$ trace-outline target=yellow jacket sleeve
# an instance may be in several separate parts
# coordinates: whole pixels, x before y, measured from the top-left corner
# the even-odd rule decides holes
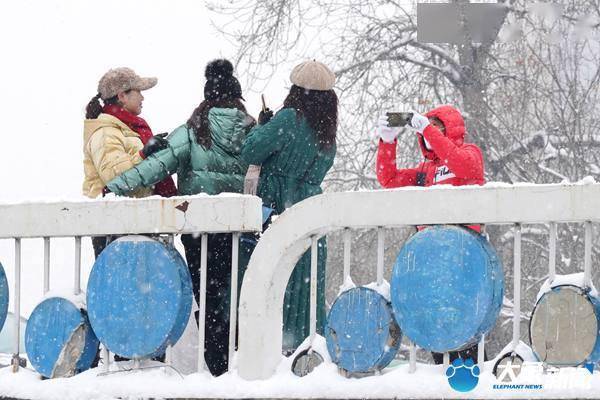
[[[139,163],[142,159],[139,153],[143,146],[141,140],[135,137],[125,137],[118,128],[110,127],[103,127],[93,134],[89,142],[89,153],[93,163],[103,183],[106,184],[115,177]]]

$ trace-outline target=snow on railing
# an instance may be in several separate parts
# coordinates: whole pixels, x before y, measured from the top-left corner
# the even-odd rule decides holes
[[[233,194],[225,194],[217,196],[204,195],[164,198],[154,197],[142,199],[108,198],[97,200],[22,203],[18,204],[0,204],[0,239],[15,239],[14,314],[20,316],[21,292],[21,238],[44,238],[44,292],[49,291],[50,261],[50,239],[58,237],[75,237],[75,253],[73,293],[77,295],[81,292],[81,236],[94,236],[150,233],[171,235],[187,233],[202,235],[201,274],[203,278],[200,295],[200,325],[204,325],[206,288],[205,283],[207,250],[206,252],[207,233],[233,233],[233,265],[237,266],[239,232],[253,232],[262,230],[262,218],[261,201],[258,197]],[[20,361],[20,330],[19,319],[15,318],[15,338],[13,368],[17,371]],[[230,336],[230,343],[235,339],[236,313],[231,311]],[[198,357],[199,369],[204,367],[203,346],[199,345]],[[237,291],[232,289],[231,306],[234,311],[237,304]],[[232,273],[232,288],[237,288],[237,273]],[[199,329],[199,343],[204,343],[204,329]],[[237,268],[232,268],[233,272],[237,272]]]
[[[304,252],[311,246],[315,255],[317,239],[335,230],[346,229],[344,237],[344,283],[350,272],[350,229],[365,228],[378,228],[377,282],[381,283],[383,272],[383,228],[422,225],[449,224],[512,224],[514,228],[514,300],[512,350],[516,349],[520,335],[521,229],[522,224],[550,223],[550,256],[549,265],[550,277],[555,277],[556,223],[585,223],[584,283],[589,286],[591,279],[592,222],[600,221],[600,208],[596,205],[600,197],[600,184],[585,182],[580,184],[556,184],[548,185],[520,184],[516,185],[490,184],[485,186],[412,188],[358,192],[328,193],[310,198],[289,208],[266,230],[253,253],[242,285],[239,310],[239,325],[238,374],[245,379],[265,379],[272,376],[281,360],[282,336],[282,311],[286,286],[296,263]],[[311,314],[310,335],[315,335],[316,286],[315,281],[317,260],[314,255],[311,259]],[[409,369],[414,372],[416,365],[416,347],[411,343]],[[483,346],[479,346],[478,362],[483,361]],[[443,359],[448,364],[448,354]]]

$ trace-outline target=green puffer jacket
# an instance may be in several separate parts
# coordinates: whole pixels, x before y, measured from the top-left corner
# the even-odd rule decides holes
[[[270,206],[280,213],[294,204],[309,197],[322,193],[321,184],[326,174],[333,164],[336,151],[335,145],[328,149],[319,149],[315,133],[303,117],[298,118],[296,111],[291,108],[283,108],[268,123],[253,128],[244,142],[241,157],[249,164],[262,165],[257,194],[262,198],[263,203]],[[283,350],[288,353],[297,348],[309,334],[310,276],[310,250],[305,252],[296,265],[287,285],[283,309]],[[317,331],[322,334],[326,318],[325,301],[325,283],[327,251],[325,238],[318,241],[317,292]]]
[[[277,213],[281,213],[287,208],[300,201],[312,196],[323,193],[320,186],[326,174],[333,164],[336,151],[335,145],[328,149],[319,149],[315,133],[309,125],[304,117],[298,118],[295,110],[291,108],[283,108],[268,123],[256,127],[251,130],[243,145],[242,157],[247,164],[262,165],[257,194],[263,199],[263,203],[275,209]]]
[[[182,195],[191,195],[200,193],[217,194],[224,192],[242,193],[243,189],[243,182],[248,165],[243,160],[240,155],[242,145],[253,119],[240,110],[232,108],[212,108],[209,112],[208,117],[212,140],[211,148],[206,148],[198,144],[193,130],[188,128],[185,124],[175,129],[168,137],[169,147],[153,154],[139,164],[110,181],[107,186],[111,191],[117,194],[124,194],[142,186],[147,187],[159,182],[167,176],[177,172],[178,193]]]

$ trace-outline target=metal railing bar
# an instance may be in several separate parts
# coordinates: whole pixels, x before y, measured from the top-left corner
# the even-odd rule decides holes
[[[206,291],[207,261],[208,249],[207,251],[208,238],[208,234],[202,234],[201,239],[201,256],[200,277],[199,312],[198,324],[199,326],[198,339],[199,337],[198,346],[198,364],[197,366],[198,372],[202,372],[206,367],[204,355],[205,347],[205,335]]]
[[[311,237],[311,258],[310,281],[310,336],[311,344],[314,339],[316,332],[317,306],[317,284],[318,242],[318,238],[316,235]]]
[[[413,373],[416,372],[416,346],[414,342],[410,341],[409,344],[409,373]]]
[[[550,285],[554,281],[556,274],[556,256],[557,234],[557,225],[555,222],[551,222],[549,226],[550,228],[549,235],[549,274],[548,278]]]
[[[43,294],[45,294],[49,291],[50,285],[50,237],[44,237],[44,267],[43,290]]]
[[[384,254],[385,234],[383,227],[378,227],[377,230],[377,285],[381,285],[383,282],[384,258]]]
[[[514,351],[517,347],[520,340],[520,324],[521,314],[520,310],[521,290],[520,286],[521,282],[521,234],[522,230],[521,225],[517,223],[514,227],[515,231],[514,238],[514,269],[513,312],[513,332],[512,347]]]
[[[75,255],[74,278],[74,284],[73,293],[78,296],[81,292],[81,245],[82,239],[81,241],[81,236],[75,236]]]
[[[351,229],[345,228],[343,233],[344,251],[343,277],[342,286],[346,283],[350,275],[351,253]]]
[[[15,333],[14,352],[12,359],[12,372],[18,372],[20,364],[20,317],[21,295],[21,264],[22,260],[21,257],[22,253],[21,242],[21,238],[15,238],[15,271],[14,294],[14,299],[15,303],[14,308],[14,329]]]
[[[593,236],[592,225],[591,221],[587,221],[585,224],[585,234],[584,257],[584,287],[589,288],[591,287],[591,269],[592,247],[592,240]]]
[[[483,372],[484,368],[485,354],[485,334],[483,334],[481,338],[478,346],[477,363],[481,372]]]
[[[231,370],[233,359],[235,352],[235,348],[237,332],[237,315],[238,293],[238,277],[239,247],[240,233],[232,233],[232,252],[231,275],[231,287],[230,310],[229,315],[230,319],[229,324],[229,344],[228,365],[228,369]]]

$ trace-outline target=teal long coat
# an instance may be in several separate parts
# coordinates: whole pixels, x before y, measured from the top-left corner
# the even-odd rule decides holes
[[[188,128],[185,124],[175,129],[168,137],[169,147],[153,154],[134,167],[109,182],[107,186],[111,191],[117,194],[123,194],[142,186],[147,187],[160,181],[170,174],[177,173],[178,193],[182,195],[191,195],[200,193],[217,194],[224,192],[242,193],[243,189],[243,183],[248,164],[243,161],[240,154],[243,141],[253,120],[242,111],[232,108],[213,108],[209,111],[208,118],[212,141],[211,148],[206,148],[196,143],[194,131]]]
[[[335,144],[329,148],[319,148],[315,132],[310,127],[304,117],[298,115],[294,109],[284,107],[267,123],[253,128],[244,142],[241,155],[245,163],[262,166],[257,193],[262,199],[264,204],[273,208],[277,213],[281,213],[290,206],[309,197],[322,193],[321,184],[326,174],[333,164],[336,151]],[[310,249],[301,258],[296,265],[286,289],[284,304],[283,350],[294,350],[309,334],[310,268]],[[318,250],[317,317],[317,331],[322,332],[326,318],[325,307],[325,286],[326,240],[320,239]]]

